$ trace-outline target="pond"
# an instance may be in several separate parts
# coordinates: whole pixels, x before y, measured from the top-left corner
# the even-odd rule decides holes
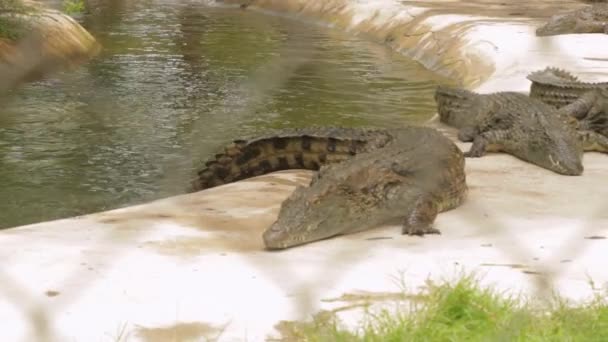
[[[195,171],[207,157],[229,140],[247,135],[261,134],[269,129],[313,125],[331,125],[388,127],[421,122],[431,117],[435,110],[433,98],[434,87],[445,80],[386,47],[334,29],[311,23],[234,8],[211,7],[201,2],[165,1],[112,1],[95,1],[89,13],[78,20],[103,44],[103,51],[97,58],[82,66],[21,87],[0,99],[0,228],[9,227],[111,209],[184,193]]]

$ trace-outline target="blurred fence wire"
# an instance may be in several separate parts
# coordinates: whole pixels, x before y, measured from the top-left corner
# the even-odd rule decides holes
[[[270,94],[280,88],[288,81],[298,67],[306,63],[310,57],[305,52],[311,50],[309,41],[300,41],[288,40],[283,51],[278,52],[275,59],[269,61],[250,76],[248,81],[235,87],[230,97],[242,99],[238,102],[230,100],[220,109],[231,112],[231,120],[239,121],[243,117],[253,115],[256,107]],[[52,312],[48,312],[25,288],[5,274],[0,266],[0,294],[2,300],[10,303],[21,311],[25,321],[29,321],[31,330],[30,341],[58,341],[52,329]],[[320,272],[315,278],[302,279],[298,291],[297,304],[304,320],[315,307],[314,287],[310,285],[317,282],[334,283],[344,275],[348,268],[336,268],[333,264],[328,262],[325,267],[319,266]],[[482,225],[474,216],[462,216],[470,225],[486,232],[490,229],[503,233],[510,241],[509,248],[501,251],[506,255],[512,256],[513,260],[533,259],[533,252],[519,243],[516,234],[508,235],[510,231],[504,222],[495,217],[489,217]],[[21,73],[28,72],[29,66],[37,64],[36,42],[39,36],[27,36],[19,44],[31,53],[23,57],[24,69],[8,68],[0,65],[0,93],[14,86],[16,79],[22,78]],[[547,266],[554,263],[548,260],[546,267],[534,278],[538,297],[548,299],[553,291],[555,279],[559,276],[560,270]],[[367,254],[351,249],[332,251],[327,259],[336,260],[347,260],[349,264],[355,264],[365,258]],[[573,257],[583,252],[586,246],[585,241],[581,239],[571,239],[558,249],[561,253]],[[146,229],[116,230],[109,230],[98,239],[101,246],[103,241],[114,241],[119,233],[122,239],[126,235],[146,234]],[[591,219],[588,224],[576,232],[577,235],[591,235],[605,227],[596,226]],[[281,277],[298,278],[298,271],[279,266],[284,262],[277,256],[276,265],[291,274],[282,274]],[[89,277],[90,281],[76,290],[83,294],[93,284],[94,278]],[[605,210],[602,203],[597,203],[597,209],[590,219],[600,216]],[[53,311],[70,304],[70,300],[63,300],[53,304]],[[481,216],[487,211],[482,205],[476,204],[474,210]],[[122,253],[114,253],[113,258],[117,263]],[[74,278],[82,277],[80,273],[76,272],[70,276]],[[128,250],[130,246],[123,246],[122,252]],[[200,120],[196,125],[203,126],[204,122]],[[280,284],[281,279],[275,277],[275,281]],[[252,259],[250,264],[255,265],[257,261]],[[196,132],[205,131],[201,129],[192,129]],[[113,260],[108,260],[109,268]],[[65,283],[71,283],[70,279],[66,279]],[[165,169],[171,170],[170,164]],[[168,172],[167,177],[173,177]],[[294,35],[300,37],[305,35]]]

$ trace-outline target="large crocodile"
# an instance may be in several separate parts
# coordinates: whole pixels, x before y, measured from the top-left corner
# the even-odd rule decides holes
[[[206,164],[193,183],[193,190],[197,191],[230,182],[280,170],[293,169],[319,170],[311,181],[309,187],[299,187],[282,203],[277,220],[263,234],[264,245],[269,249],[282,249],[340,235],[369,229],[396,218],[402,218],[402,233],[412,235],[439,233],[432,225],[438,213],[458,206],[466,197],[467,189],[464,168],[464,155],[453,142],[436,130],[428,127],[406,127],[398,129],[327,128],[292,129],[250,140],[236,140]]]
[[[546,103],[559,108],[572,103],[586,93],[598,89],[608,89],[608,82],[586,82],[582,81],[571,73],[565,70],[553,67],[548,67],[544,69],[528,74],[527,79],[531,81],[530,92],[530,97],[537,98]]]
[[[598,3],[591,6],[587,6],[581,9],[564,14],[551,17],[548,22],[536,30],[536,36],[545,36],[565,34],[586,33],[603,33],[608,34],[608,3]]]
[[[502,151],[529,162],[563,175],[580,175],[583,171],[582,159],[584,151],[599,151],[608,152],[608,141],[599,134],[585,130],[581,130],[576,119],[557,109],[538,100],[517,92],[500,92],[489,94],[479,94],[463,89],[444,86],[438,86],[435,95],[440,121],[459,129],[458,138],[463,142],[474,142],[469,151],[465,153],[465,157],[481,157],[488,151]]]
[[[527,77],[532,83],[530,89],[530,97],[536,98],[548,104],[558,108],[563,112],[576,118],[579,122],[580,129],[599,133],[608,138],[608,82],[586,82],[582,81],[577,77],[565,70],[552,67],[548,67],[542,70],[531,73]]]

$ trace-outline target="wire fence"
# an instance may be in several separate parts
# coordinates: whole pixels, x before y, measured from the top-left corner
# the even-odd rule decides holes
[[[53,327],[53,313],[65,308],[94,285],[95,278],[76,271],[63,281],[68,285],[79,279],[79,287],[72,289],[70,296],[62,297],[49,306],[41,301],[38,294],[29,292],[28,287],[20,283],[4,272],[0,266],[0,296],[3,302],[8,303],[21,314],[23,321],[28,323],[30,333],[25,340],[32,341],[59,341]],[[366,258],[367,254],[355,248],[348,249],[336,249],[327,253],[327,262],[323,265],[316,265],[317,275],[304,279],[299,279],[300,270],[289,268],[288,262],[282,260],[280,253],[272,260],[276,267],[284,271],[279,275],[267,274],[268,278],[274,279],[280,289],[283,279],[298,279],[299,284],[295,290],[298,294],[294,300],[303,319],[307,318],[315,311],[318,304],[315,284],[321,281],[330,284],[338,282],[348,271],[349,267],[338,267],[330,261],[340,260],[342,265],[355,265]],[[262,101],[266,93],[278,88],[289,79],[299,63],[306,63],[306,56],[293,56],[288,53],[279,53],[279,60],[270,61],[253,76],[250,83],[245,84],[237,92],[236,96],[245,96],[247,100],[243,102],[241,107],[231,109],[245,115],[252,111],[253,104]],[[468,201],[468,213],[477,213],[477,215],[461,215],[457,217],[479,232],[498,231],[509,242],[495,246],[505,255],[510,257],[514,263],[535,259],[535,253],[529,248],[520,243],[519,235],[500,218],[485,214],[489,211],[482,201]],[[548,258],[533,277],[538,298],[551,299],[556,282],[565,267],[554,267],[567,255],[570,260],[583,253],[589,245],[589,241],[581,238],[573,238],[567,240],[563,245],[555,248],[560,253]],[[101,235],[95,238],[100,247],[107,246],[110,241],[135,241],[150,233],[145,226],[135,221],[132,226],[123,225],[118,229],[108,229]],[[596,223],[606,218],[603,203],[594,203],[589,206],[598,207],[588,218],[588,224],[576,230],[577,236],[602,238],[606,228]],[[122,255],[134,247],[126,244],[114,252],[111,260],[105,260],[108,269],[119,263]],[[223,331],[229,328],[229,324],[205,337],[199,337],[200,340],[222,340]],[[130,339],[123,326],[116,334],[111,336],[108,340],[125,341]],[[254,267],[259,264],[259,272],[263,273],[269,268],[256,256],[247,261]],[[157,340],[178,341],[180,337],[169,334],[157,334]],[[286,44],[297,44],[297,51],[305,51],[307,42],[289,42]],[[166,219],[162,211],[155,214],[159,220]],[[547,227],[547,234],[551,234],[551,227]],[[202,199],[206,194],[195,194]],[[78,262],[87,262],[85,256]],[[287,46],[286,51],[293,50],[293,47]],[[510,329],[517,329],[516,322]],[[112,224],[111,215],[107,223]],[[256,86],[264,83],[263,88]],[[564,181],[568,181],[569,177],[564,177]],[[505,336],[511,333],[505,330]],[[4,85],[0,81],[0,89]]]

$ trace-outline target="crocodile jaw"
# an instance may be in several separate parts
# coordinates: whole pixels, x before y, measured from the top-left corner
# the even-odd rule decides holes
[[[310,187],[297,187],[291,195],[282,203],[277,220],[263,233],[263,240],[267,249],[284,249],[331,237],[340,234],[348,223],[353,216],[348,207],[344,205],[346,199],[339,193],[335,187],[331,186],[332,191],[319,191],[319,187],[314,186]]]
[[[292,230],[288,229],[277,222],[275,222],[272,226],[263,233],[263,241],[266,248],[271,250],[284,249],[331,237],[331,233],[324,234],[328,236],[312,236],[308,234],[295,234]],[[306,227],[302,227],[299,231],[308,232],[323,232],[324,230],[320,228],[317,223],[309,223]]]
[[[555,138],[548,141],[536,141],[526,147],[523,153],[524,157],[523,159],[555,172],[562,175],[577,176],[582,174],[584,169],[582,162],[583,154],[582,143],[577,139],[563,139]]]
[[[557,159],[553,157],[550,153],[548,156],[549,162],[551,166],[550,168],[556,172],[563,175],[577,176],[582,174],[584,170],[581,160],[577,160],[568,162],[564,162]]]

